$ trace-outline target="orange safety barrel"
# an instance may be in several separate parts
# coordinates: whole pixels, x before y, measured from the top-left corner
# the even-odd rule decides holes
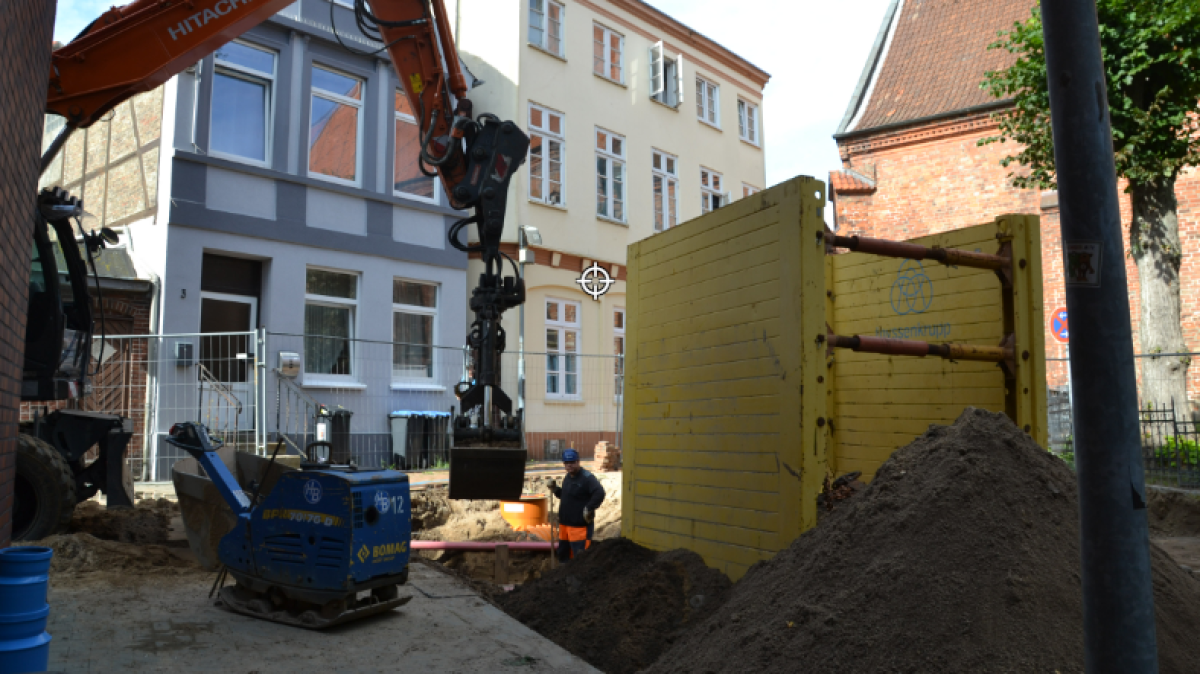
[[[544,494],[522,494],[520,501],[500,501],[501,513],[504,520],[517,532],[548,523],[548,497]]]

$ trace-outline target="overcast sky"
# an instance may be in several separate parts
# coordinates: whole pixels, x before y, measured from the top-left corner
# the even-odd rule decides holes
[[[765,93],[764,118],[767,183],[772,185],[803,173],[826,181],[828,171],[841,167],[832,136],[844,112],[890,0],[849,0],[841,2],[820,2],[809,0],[647,0],[651,4],[771,74]],[[54,39],[66,43],[111,5],[124,4],[121,0],[59,0]]]

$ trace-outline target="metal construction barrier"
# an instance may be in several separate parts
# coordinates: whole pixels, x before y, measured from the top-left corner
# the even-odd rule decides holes
[[[333,418],[340,410],[353,413],[352,428],[347,439],[350,455],[359,465],[379,467],[404,464],[415,470],[437,467],[448,461],[449,442],[446,425],[434,421],[433,415],[442,420],[460,405],[452,389],[465,376],[463,347],[427,346],[365,340],[273,333],[266,334],[268,404],[266,440],[284,439],[291,453],[300,453],[309,443],[320,440],[333,442],[331,422],[328,437],[321,438],[315,419],[322,405]],[[615,444],[620,436],[622,380],[616,356],[602,355],[524,352],[526,385],[516,384],[522,353],[508,349],[501,358],[502,381],[517,405],[519,389],[524,392],[526,442],[531,460],[543,459],[548,448],[574,446],[587,459],[601,439]],[[325,352],[340,354],[332,374],[319,372]],[[397,421],[410,415],[398,445]]]
[[[893,450],[908,443],[934,423],[950,425],[967,405],[1004,412],[1038,441],[1044,443],[1046,415],[1039,228],[1034,216],[1003,216],[990,223],[902,243],[838,237],[827,231],[823,217],[826,189],[823,182],[802,176],[629,246],[624,418],[623,536],[654,549],[689,548],[736,580],[756,561],[768,559],[817,522],[817,498],[828,475],[860,470],[868,480]]]

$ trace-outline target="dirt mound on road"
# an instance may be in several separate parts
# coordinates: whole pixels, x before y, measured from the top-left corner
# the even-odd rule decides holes
[[[132,581],[139,581],[148,575],[176,575],[186,573],[203,573],[199,566],[178,553],[176,549],[154,544],[140,545],[100,539],[87,533],[58,534],[29,544],[51,548],[54,552],[51,562],[51,582],[75,583],[85,581],[93,574],[107,578],[117,575]]]
[[[1200,537],[1200,495],[1185,494],[1180,492],[1163,491],[1151,489],[1148,494],[1148,507],[1150,532],[1152,537]]]
[[[706,566],[697,554],[683,550],[658,553],[621,538],[597,542],[584,555],[547,573],[540,579],[493,598],[504,610],[539,633],[608,674],[635,673],[655,661],[679,636],[722,604],[727,597],[731,583],[725,575]]]
[[[728,602],[678,641],[649,671],[665,672],[919,672],[926,674],[973,672],[1083,672],[1083,638],[1075,477],[1063,463],[1039,447],[1002,415],[970,408],[950,427],[935,426],[886,461],[868,488],[833,511],[820,527],[806,533],[770,561],[755,565],[735,587]],[[1160,665],[1163,674],[1200,672],[1200,655],[1186,626],[1200,625],[1200,584],[1173,563],[1161,549],[1152,547]]]
[[[94,501],[86,501],[77,505],[67,533],[86,533],[99,539],[134,544],[160,544],[168,541],[171,519],[179,513],[178,505],[166,499],[140,501],[134,508],[109,509]]]

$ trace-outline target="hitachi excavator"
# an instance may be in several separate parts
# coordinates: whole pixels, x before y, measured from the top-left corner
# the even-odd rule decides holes
[[[474,379],[454,387],[461,407],[451,421],[450,498],[519,500],[524,480],[523,414],[500,387],[500,357],[506,346],[501,314],[525,301],[525,288],[515,263],[500,250],[509,182],[526,157],[530,139],[517,125],[488,114],[474,114],[443,0],[353,0],[357,28],[384,44],[403,88],[420,120],[419,164],[426,175],[440,177],[453,208],[473,211],[449,230],[450,245],[461,251],[479,254],[485,266],[468,304],[476,317],[466,338]],[[73,131],[90,126],[131,96],[150,90],[291,4],[293,0],[139,0],[104,13],[52,56],[46,111],[65,118],[65,126],[42,155],[43,172],[63,147]],[[55,187],[40,194],[34,249],[35,259],[27,345],[25,401],[77,399],[85,390],[93,320],[86,299],[86,266],[67,242],[75,241],[69,221],[80,216],[85,205]],[[111,416],[101,422],[45,417],[21,442],[32,483],[16,495],[17,517],[26,522],[23,539],[51,533],[69,519],[75,502],[103,488],[113,502],[126,443],[132,431],[127,420]],[[79,436],[76,444],[85,451],[101,437],[115,436],[111,450],[85,480],[81,458],[52,440],[65,430]],[[60,292],[50,238],[56,238],[67,261],[71,292]],[[112,233],[84,234],[85,248],[92,255]],[[474,223],[477,242],[463,242],[461,231]],[[116,502],[128,502],[128,483]],[[504,259],[509,262],[514,275],[505,276]]]

